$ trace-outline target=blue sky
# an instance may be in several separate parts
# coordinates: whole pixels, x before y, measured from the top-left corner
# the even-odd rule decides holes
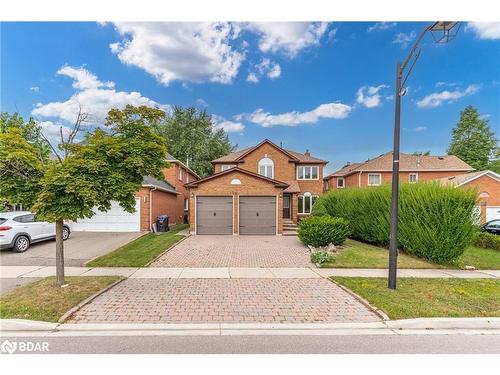
[[[211,112],[218,127],[226,128],[233,143],[245,148],[267,138],[302,153],[308,148],[314,155],[330,161],[328,172],[348,162],[362,161],[392,149],[393,101],[395,62],[405,56],[415,37],[425,24],[421,23],[221,23],[215,24],[159,23],[1,23],[1,110],[36,116],[49,138],[56,135],[60,125],[68,125],[74,117],[79,104],[99,124],[109,107],[130,104],[150,104],[167,108],[172,105],[196,106]],[[402,121],[402,152],[428,151],[444,154],[460,112],[468,104],[476,106],[496,133],[500,134],[500,24],[462,24],[459,35],[448,45],[435,45],[431,36],[426,36],[421,56],[408,83],[408,94],[403,98]]]

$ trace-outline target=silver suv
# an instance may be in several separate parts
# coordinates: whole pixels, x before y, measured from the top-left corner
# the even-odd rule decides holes
[[[8,249],[12,248],[14,252],[26,252],[32,243],[53,239],[55,238],[55,224],[37,220],[36,214],[26,211],[16,211],[12,212],[6,212],[0,213],[0,249]],[[63,240],[69,239],[70,234],[70,227],[64,223],[63,234]]]

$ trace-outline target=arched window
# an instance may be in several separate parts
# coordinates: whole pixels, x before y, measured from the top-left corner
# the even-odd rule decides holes
[[[309,192],[305,192],[302,196],[298,196],[298,214],[310,214],[312,209],[312,207],[315,202],[317,198],[318,197],[313,195]]]
[[[272,160],[267,157],[265,157],[259,161],[258,168],[258,173],[263,176],[270,178],[274,178],[274,164]]]

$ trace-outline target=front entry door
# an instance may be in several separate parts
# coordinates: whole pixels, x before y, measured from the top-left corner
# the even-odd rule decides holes
[[[283,195],[283,219],[291,219],[291,196],[289,195]]]

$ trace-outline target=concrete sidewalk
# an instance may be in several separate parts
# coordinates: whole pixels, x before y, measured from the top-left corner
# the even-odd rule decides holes
[[[243,279],[247,278],[258,279],[262,278],[271,279],[299,279],[324,278],[332,276],[359,277],[387,277],[387,269],[347,269],[335,268],[329,269],[307,268],[239,268],[224,267],[218,268],[168,268],[164,267],[140,268],[114,267],[116,268],[100,267],[93,268],[87,267],[65,267],[65,276],[102,276],[115,275],[129,278],[146,279],[186,279],[190,278],[213,279]],[[451,269],[398,269],[398,277],[431,278],[500,278],[500,270],[481,270],[471,271]],[[55,267],[43,266],[0,266],[0,278],[37,278],[55,275]]]

